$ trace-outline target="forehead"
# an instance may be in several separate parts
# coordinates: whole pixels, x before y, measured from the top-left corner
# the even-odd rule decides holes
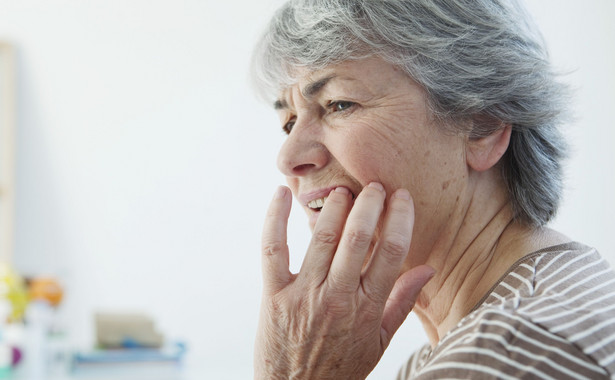
[[[275,108],[279,108],[287,103],[292,96],[293,90],[297,90],[302,97],[309,99],[328,86],[347,87],[372,93],[381,93],[390,90],[392,84],[411,80],[407,74],[397,67],[378,57],[371,57],[366,59],[346,61],[329,65],[320,69],[311,69],[303,67],[293,68],[290,73],[293,78],[292,83],[286,85],[281,89],[279,97],[274,104]]]

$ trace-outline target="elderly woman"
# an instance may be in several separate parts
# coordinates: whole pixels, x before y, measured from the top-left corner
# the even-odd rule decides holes
[[[565,106],[565,88],[556,81],[540,36],[518,2],[503,0],[291,0],[276,13],[256,50],[253,63],[258,86],[274,104],[287,138],[279,154],[278,167],[286,175],[291,192],[307,212],[313,236],[299,274],[289,272],[286,225],[291,205],[290,189],[280,186],[273,198],[265,222],[262,247],[264,290],[255,351],[255,377],[259,379],[364,379],[378,362],[392,337],[411,309],[418,315],[430,340],[400,370],[399,379],[484,378],[611,378],[615,371],[615,275],[596,251],[544,226],[555,214],[561,193],[561,168],[565,145],[557,129]]]

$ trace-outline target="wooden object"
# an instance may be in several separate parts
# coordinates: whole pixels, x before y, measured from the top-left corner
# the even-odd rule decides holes
[[[14,50],[12,46],[0,41],[0,262],[11,263],[14,247],[14,199],[15,195],[14,188],[14,154],[15,96],[14,73]]]
[[[97,313],[95,316],[96,332],[98,346],[106,348],[121,348],[130,345],[142,347],[158,348],[162,346],[164,340],[162,335],[156,329],[153,320],[146,315],[135,313]]]

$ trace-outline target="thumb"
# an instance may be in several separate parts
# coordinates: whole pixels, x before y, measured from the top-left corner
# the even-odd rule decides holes
[[[387,347],[395,333],[401,325],[414,306],[416,300],[421,290],[425,285],[435,274],[435,270],[427,265],[420,265],[404,273],[398,278],[386,303],[383,315],[381,330],[381,343],[384,350]]]

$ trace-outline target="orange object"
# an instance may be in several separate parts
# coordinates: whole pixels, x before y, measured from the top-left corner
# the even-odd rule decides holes
[[[31,280],[29,287],[29,295],[31,300],[44,300],[49,302],[53,306],[57,306],[61,302],[63,295],[63,291],[61,286],[55,279],[46,277],[40,278],[35,278]]]

